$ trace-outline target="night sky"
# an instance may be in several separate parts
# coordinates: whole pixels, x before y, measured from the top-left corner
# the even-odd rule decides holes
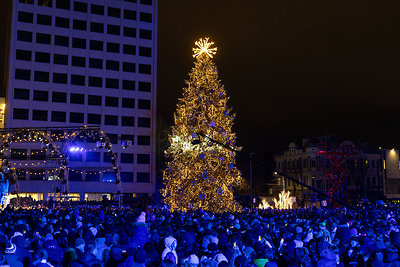
[[[173,113],[193,63],[191,49],[198,38],[208,36],[216,43],[218,50],[215,60],[219,70],[219,76],[230,97],[229,105],[237,115],[234,128],[238,136],[238,143],[248,152],[256,152],[256,157],[263,160],[271,160],[275,152],[286,150],[291,140],[300,143],[302,138],[333,134],[340,140],[351,140],[358,143],[367,142],[373,147],[400,148],[400,1],[369,1],[343,1],[233,0],[203,0],[199,1],[177,0],[159,0],[158,68],[158,119],[171,126],[173,122]]]

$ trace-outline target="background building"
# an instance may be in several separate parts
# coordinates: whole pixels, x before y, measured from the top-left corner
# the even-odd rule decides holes
[[[117,0],[113,1],[97,0],[11,0],[12,13],[6,54],[8,74],[6,81],[6,127],[59,127],[88,125],[99,126],[109,137],[120,162],[123,193],[154,193],[155,183],[156,96],[157,64],[157,0]],[[100,199],[100,194],[116,192],[115,174],[109,170],[111,163],[105,152],[96,148],[96,143],[83,143],[84,151],[70,156],[69,168],[70,192],[87,199]],[[20,182],[20,191],[41,199],[55,190],[53,183],[42,181],[49,180],[49,171],[54,163],[37,160],[37,165],[24,167],[24,161],[41,152],[42,144],[15,144],[10,152],[10,156],[17,166],[21,166],[18,174]],[[53,136],[64,136],[62,131],[51,132]]]
[[[298,180],[323,192],[327,193],[330,187],[330,183],[326,176],[327,171],[333,166],[326,154],[318,153],[321,143],[328,146],[339,143],[332,136],[323,137],[308,139],[303,139],[302,144],[299,146],[294,143],[290,143],[288,150],[274,156],[276,170]],[[344,184],[345,192],[345,198],[354,202],[360,199],[365,199],[374,200],[383,198],[383,170],[381,152],[380,150],[373,150],[365,146],[358,146],[357,153],[345,156],[343,167],[347,174],[347,178]],[[275,191],[284,189],[290,191],[299,200],[304,199],[306,205],[319,200],[320,196],[316,195],[310,190],[306,189],[290,180],[277,176],[276,181],[279,186]],[[342,146],[355,147],[352,142],[346,141],[339,144]],[[276,195],[278,192],[270,192]],[[297,205],[301,205],[298,200]]]

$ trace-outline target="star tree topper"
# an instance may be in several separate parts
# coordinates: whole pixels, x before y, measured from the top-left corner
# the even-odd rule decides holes
[[[209,43],[209,38],[207,37],[203,39],[201,38],[197,41],[195,43],[196,47],[192,49],[194,53],[193,56],[194,57],[198,58],[199,57],[203,54],[206,54],[208,57],[213,58],[214,55],[216,54],[217,48],[211,48],[209,47],[215,43],[211,41]]]

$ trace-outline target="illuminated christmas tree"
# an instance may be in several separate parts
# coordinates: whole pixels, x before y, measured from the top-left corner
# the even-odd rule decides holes
[[[205,38],[200,40],[195,43],[197,47],[193,49],[195,61],[195,65],[189,74],[189,78],[183,91],[183,97],[179,99],[174,117],[175,124],[172,128],[172,133],[169,137],[170,146],[165,152],[167,157],[172,158],[163,174],[165,187],[162,191],[165,203],[169,206],[171,211],[182,211],[202,209],[213,212],[240,211],[241,207],[234,199],[233,186],[242,183],[240,172],[235,165],[236,135],[232,131],[233,120],[235,116],[227,106],[228,98],[223,86],[218,78],[217,68],[212,59],[218,48],[210,48],[214,43]]]

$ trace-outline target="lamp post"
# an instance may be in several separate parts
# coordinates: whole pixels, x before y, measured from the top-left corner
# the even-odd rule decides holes
[[[250,172],[250,206],[252,209],[253,205],[253,193],[252,188],[253,184],[252,177],[253,179],[252,170],[252,162],[254,153],[252,152],[253,153],[249,153]]]

